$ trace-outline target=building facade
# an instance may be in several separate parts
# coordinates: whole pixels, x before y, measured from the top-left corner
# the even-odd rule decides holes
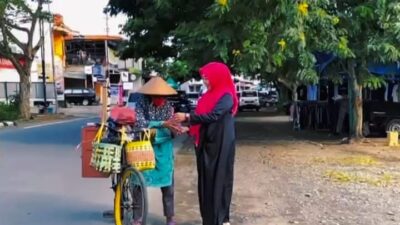
[[[31,95],[32,99],[32,107],[34,101],[43,101],[44,92],[46,91],[46,95],[52,103],[58,102],[65,103],[64,90],[74,88],[90,88],[95,90],[97,96],[101,97],[101,87],[107,73],[110,77],[112,95],[126,96],[130,91],[134,91],[142,85],[142,80],[140,76],[132,74],[131,71],[141,71],[141,60],[136,61],[132,59],[126,60],[120,60],[117,56],[116,52],[119,44],[123,41],[122,37],[105,35],[83,35],[64,24],[63,16],[55,13],[52,23],[45,24],[44,37],[45,41],[43,47],[45,52],[44,56],[46,81],[46,88],[43,88],[43,80],[42,61],[40,50],[32,65],[31,79],[32,85]],[[0,101],[7,101],[10,96],[18,93],[19,89],[19,76],[16,70],[8,60],[0,58]],[[37,40],[40,38],[39,32],[36,32]]]

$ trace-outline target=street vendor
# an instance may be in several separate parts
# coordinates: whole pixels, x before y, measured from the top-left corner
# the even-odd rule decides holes
[[[161,77],[157,76],[148,81],[138,92],[144,95],[143,98],[138,98],[139,101],[136,105],[135,109],[137,117],[136,126],[138,128],[147,128],[156,129],[154,141],[152,142],[155,154],[156,162],[156,168],[153,170],[144,171],[143,175],[146,181],[146,185],[153,187],[159,187],[161,188],[164,213],[167,225],[175,225],[174,216],[174,164],[173,135],[181,133],[182,128],[172,119],[174,112],[172,105],[167,100],[167,96],[175,95],[178,93],[166,83]],[[135,221],[134,225],[140,225],[141,221]],[[138,209],[137,213],[141,216],[141,209]]]

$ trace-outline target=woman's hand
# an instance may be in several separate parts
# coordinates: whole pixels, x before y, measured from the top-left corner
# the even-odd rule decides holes
[[[181,127],[181,133],[187,133],[189,131],[189,127]]]
[[[176,122],[181,123],[186,121],[186,114],[184,113],[175,113],[173,117],[173,118]]]
[[[175,120],[171,119],[170,120],[164,121],[163,124],[164,127],[169,129],[173,132],[175,133],[179,133],[181,128],[180,124],[175,122]]]

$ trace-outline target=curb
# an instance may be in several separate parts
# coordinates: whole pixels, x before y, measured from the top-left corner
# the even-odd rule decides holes
[[[0,127],[6,127],[13,126],[17,126],[16,122],[14,121],[2,121],[4,122],[0,122]]]

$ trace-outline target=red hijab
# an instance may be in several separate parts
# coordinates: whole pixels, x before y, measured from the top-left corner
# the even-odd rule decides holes
[[[207,91],[199,100],[195,112],[198,115],[210,113],[214,108],[220,99],[226,94],[232,95],[233,101],[232,114],[235,115],[237,111],[238,107],[238,99],[236,93],[236,89],[229,68],[225,64],[217,62],[211,62],[202,67],[199,71],[203,79],[207,79],[209,82],[209,87]],[[195,125],[190,127],[190,133],[195,139],[195,144],[198,145],[199,144],[200,130],[201,125]]]

